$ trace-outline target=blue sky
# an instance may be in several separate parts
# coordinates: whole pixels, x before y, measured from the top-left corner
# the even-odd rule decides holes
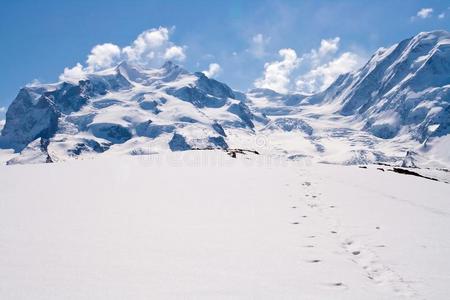
[[[357,67],[379,47],[391,45],[418,32],[439,29],[450,30],[450,1],[391,0],[387,1],[250,1],[201,1],[77,0],[58,1],[4,0],[0,8],[0,64],[2,68],[0,84],[0,107],[9,105],[21,87],[35,80],[42,82],[56,82],[65,69],[80,63],[87,69],[86,59],[93,47],[107,43],[115,44],[122,53],[141,33],[154,28],[159,32],[168,29],[162,52],[172,47],[183,52],[173,57],[190,71],[208,70],[211,64],[211,75],[237,89],[246,90],[255,86],[270,87],[280,91],[293,91],[312,92],[322,89],[339,72]]]

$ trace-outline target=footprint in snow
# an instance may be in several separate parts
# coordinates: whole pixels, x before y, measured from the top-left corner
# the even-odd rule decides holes
[[[348,286],[341,282],[331,282],[333,283],[328,283],[324,284],[324,286],[331,289],[331,288],[334,289],[338,289],[343,290],[348,288]]]
[[[389,265],[385,265],[380,259],[375,252],[371,251],[371,249],[351,240],[346,240],[342,245],[347,252],[353,256],[352,261],[361,267],[365,272],[366,277],[372,280],[374,283],[386,286],[390,286],[395,293],[399,295],[410,297],[417,295],[416,292],[402,276],[394,271]],[[375,247],[384,247],[383,244]]]

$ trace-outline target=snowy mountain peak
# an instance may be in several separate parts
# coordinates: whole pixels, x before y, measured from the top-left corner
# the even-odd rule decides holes
[[[426,41],[430,41],[432,44],[436,44],[436,43],[441,41],[442,40],[446,40],[450,39],[450,32],[443,30],[436,30],[432,31],[426,32],[421,32],[412,38],[414,40]]]
[[[391,138],[403,134],[409,134],[422,142],[431,136],[441,136],[449,133],[448,121],[450,117],[449,99],[450,93],[450,33],[443,31],[433,31],[420,33],[389,48],[377,51],[365,66],[353,73],[342,75],[325,91],[308,99],[310,103],[334,104],[339,113],[346,116],[353,116],[365,122],[363,129],[369,131],[380,138]]]
[[[22,155],[13,162],[20,162],[22,157],[33,157],[33,161],[63,160],[73,156],[90,155],[107,151],[124,153],[135,155],[169,150],[176,151],[194,148],[228,148],[225,138],[230,131],[237,130],[244,132],[253,132],[255,117],[246,104],[236,99],[234,92],[225,84],[207,77],[202,73],[190,73],[172,62],[167,62],[159,69],[146,69],[123,62],[115,67],[104,71],[88,74],[86,80],[82,80],[75,84],[64,82],[52,85],[38,85],[22,89],[8,110],[1,140],[3,147],[13,148]]]
[[[128,63],[126,61],[122,61],[116,68],[115,71],[125,77],[128,81],[138,82],[142,82],[146,77],[145,75],[140,68],[136,66],[132,66]]]
[[[181,67],[176,64],[169,60],[167,61],[162,65],[162,69],[164,69],[168,71],[170,71],[174,69],[178,69]]]

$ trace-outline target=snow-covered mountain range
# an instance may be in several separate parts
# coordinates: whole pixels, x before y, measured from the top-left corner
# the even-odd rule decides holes
[[[327,90],[312,96],[297,94],[280,94],[268,89],[255,89],[244,93],[235,91],[225,84],[207,77],[202,73],[191,73],[169,61],[158,69],[147,69],[124,62],[110,69],[93,73],[77,83],[64,82],[34,85],[22,88],[8,109],[0,140],[2,161],[7,163],[50,162],[114,154],[143,155],[168,151],[180,151],[193,149],[232,148],[252,149],[266,154],[294,159],[309,158],[313,160],[330,163],[357,164],[375,162],[420,166],[447,167],[450,162],[450,33],[443,31],[421,33],[389,48],[379,49],[363,67],[355,72],[341,75]]]

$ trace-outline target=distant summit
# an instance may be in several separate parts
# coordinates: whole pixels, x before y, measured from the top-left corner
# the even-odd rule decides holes
[[[392,138],[400,134],[411,133],[414,138],[423,141],[430,137],[447,135],[450,131],[450,32],[441,31],[423,32],[389,48],[378,50],[364,67],[350,74],[341,75],[329,88],[320,94],[312,97],[315,103],[334,103],[338,112],[343,115],[360,117],[365,123],[364,128],[380,138]]]

